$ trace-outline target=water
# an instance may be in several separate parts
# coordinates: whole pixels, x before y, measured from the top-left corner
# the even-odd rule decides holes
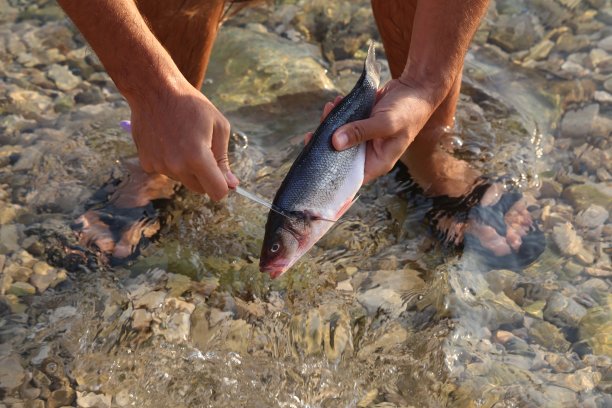
[[[485,20],[467,60],[456,125],[447,142],[464,158],[489,175],[504,176],[531,195],[539,208],[533,212],[547,234],[548,248],[536,263],[520,272],[486,270],[473,257],[438,247],[422,221],[429,203],[397,194],[403,183],[391,174],[363,188],[359,200],[318,245],[281,279],[269,280],[257,267],[267,209],[234,193],[220,205],[185,191],[164,211],[162,234],[131,263],[112,268],[67,250],[75,241],[69,226],[91,193],[112,174],[122,175],[118,159],[134,154],[129,135],[119,128],[118,121],[129,118],[129,110],[94,59],[82,64],[75,53],[64,60],[45,49],[87,49],[50,2],[15,2],[2,21],[6,77],[8,103],[2,103],[3,125],[0,176],[3,222],[0,231],[4,264],[0,326],[1,382],[16,379],[0,396],[9,407],[28,399],[58,400],[55,390],[77,391],[68,404],[100,396],[106,406],[253,407],[441,407],[605,406],[610,403],[610,224],[587,226],[595,217],[580,215],[592,202],[610,211],[605,159],[610,150],[609,103],[596,100],[579,79],[550,75],[553,57],[517,65],[510,60],[527,57],[494,48],[483,33],[494,33],[511,5],[501,1]],[[301,9],[285,2],[240,14],[221,33],[204,90],[234,125],[230,156],[243,187],[270,201],[302,144],[304,132],[314,129],[324,103],[352,86],[361,71],[361,48],[376,33],[366,1],[327,5],[316,1]],[[564,3],[520,2],[545,23],[536,27],[558,42],[553,30],[567,28],[590,41],[576,52],[559,52],[559,59],[590,51],[612,30],[601,18],[586,18],[591,6],[566,7]],[[20,248],[67,271],[65,280],[39,294],[21,294],[16,264],[35,269]],[[584,137],[569,135],[566,111],[597,103],[598,111]],[[48,73],[50,64],[67,65],[85,83],[63,93]],[[582,251],[559,250],[559,227],[570,221],[582,239]],[[574,26],[562,19],[552,24],[535,12],[547,7],[574,15]],[[599,92],[604,92],[606,64],[587,75]],[[38,105],[20,104],[14,92],[37,91]],[[61,97],[102,89],[87,102],[64,101]],[[601,195],[584,191],[574,198],[571,189],[588,185]],[[42,371],[50,383],[28,379],[29,372],[39,379]],[[54,374],[44,370],[50,361],[60,367]],[[30,66],[25,53],[40,61]],[[304,45],[307,33],[316,47]],[[297,38],[294,44],[277,38]],[[21,369],[7,363],[16,359]]]

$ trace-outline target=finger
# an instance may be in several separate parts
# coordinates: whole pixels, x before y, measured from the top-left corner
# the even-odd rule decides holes
[[[309,143],[312,138],[313,134],[313,132],[307,132],[305,135],[304,139],[304,143],[305,145]]]
[[[332,141],[335,149],[341,151],[375,138],[386,138],[394,134],[396,129],[394,128],[392,123],[386,115],[378,115],[370,118],[349,123],[339,128],[334,134]]]
[[[198,182],[213,201],[218,201],[226,196],[229,190],[228,183],[225,176],[219,167],[212,151],[204,147],[200,155],[201,159],[191,164]]]
[[[398,137],[394,137],[383,140],[374,140],[368,143],[366,154],[366,160],[364,172],[364,184],[365,184],[391,171],[408,146],[404,138]]]
[[[320,122],[323,122],[325,119],[329,114],[334,107],[334,103],[332,102],[328,102],[324,105],[323,112],[320,118]]]
[[[230,133],[230,127],[229,122],[225,121],[217,121],[213,129],[212,142],[211,149],[218,167],[223,175],[227,186],[234,189],[239,183],[239,181],[235,175],[231,172],[228,155],[228,149]]]

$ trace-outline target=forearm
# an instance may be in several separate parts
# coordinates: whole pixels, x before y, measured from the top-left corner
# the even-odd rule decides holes
[[[416,9],[408,59],[400,80],[408,84],[420,84],[437,91],[431,97],[434,104],[440,103],[452,85],[463,66],[463,61],[471,40],[478,27],[481,18],[485,15],[489,0],[419,0]]]
[[[133,0],[57,0],[60,5],[79,29],[91,46],[120,91],[130,101],[137,99],[146,99],[174,87],[179,83],[185,83],[184,78],[168,53],[154,36],[139,12]]]

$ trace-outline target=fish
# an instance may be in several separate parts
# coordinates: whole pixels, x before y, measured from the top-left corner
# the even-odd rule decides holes
[[[352,205],[359,190],[363,183],[366,151],[365,143],[355,146],[343,151],[337,151],[332,144],[332,137],[335,131],[344,124],[370,117],[375,102],[380,81],[380,67],[376,61],[374,43],[370,43],[362,74],[351,92],[338,103],[317,128],[292,165],[277,191],[267,218],[259,265],[261,271],[269,274],[273,279],[282,275],[316,243]]]

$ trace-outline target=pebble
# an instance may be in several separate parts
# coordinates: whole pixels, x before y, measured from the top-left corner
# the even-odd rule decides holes
[[[568,222],[555,225],[553,229],[553,239],[559,250],[566,255],[577,255],[583,247],[582,237],[578,236],[572,224]]]
[[[5,254],[10,253],[16,251],[20,248],[18,241],[20,236],[18,228],[16,224],[10,224],[8,225],[0,225],[0,254]]]
[[[149,328],[152,320],[152,314],[144,309],[135,309],[132,315],[132,328],[136,330],[145,330]]]
[[[555,383],[560,386],[569,388],[575,392],[587,392],[593,390],[599,383],[602,377],[601,373],[594,371],[591,367],[587,367],[579,370],[571,374],[554,374],[550,377],[553,383]]]
[[[606,209],[601,206],[597,205],[590,205],[587,209],[582,211],[577,215],[575,220],[577,225],[583,227],[591,228],[595,228],[600,226],[604,224],[608,219],[609,213]]]
[[[57,64],[52,64],[48,70],[47,75],[50,79],[54,81],[57,87],[61,90],[65,91],[69,91],[77,87],[81,81],[78,77],[77,77],[65,66]]]
[[[579,109],[566,111],[561,122],[561,132],[563,137],[576,138],[583,138],[589,135],[594,125],[595,120],[599,112],[600,108],[598,104],[591,104]]]
[[[91,392],[77,392],[77,407],[84,408],[111,408],[112,396],[104,394],[99,394]]]
[[[546,321],[539,320],[535,320],[529,328],[528,333],[531,339],[542,346],[550,350],[560,352],[566,352],[569,348],[571,344],[567,341],[559,329],[554,325]]]
[[[578,327],[579,322],[587,313],[586,309],[571,298],[565,296],[560,293],[554,293],[548,301],[543,313],[546,320],[558,326],[562,327],[567,325],[571,327]]]
[[[540,198],[559,198],[563,190],[563,186],[559,183],[553,180],[548,179],[544,179],[541,184],[540,189]]]
[[[152,310],[160,307],[164,304],[164,300],[167,296],[166,292],[162,291],[153,291],[144,295],[138,299],[134,301],[134,308],[145,308],[149,310]]]
[[[66,386],[62,386],[62,388],[52,391],[47,401],[48,403],[48,408],[57,408],[67,406],[72,406],[75,398],[75,392],[71,388]]]
[[[604,91],[595,91],[594,93],[594,97],[595,101],[606,104],[612,103],[612,94],[608,92]]]
[[[579,211],[585,210],[590,206],[594,204],[603,207],[608,211],[612,211],[612,187],[608,186],[604,183],[587,183],[572,185],[564,189],[562,196],[567,201]]]
[[[15,355],[11,354],[0,359],[0,389],[4,389],[6,391],[10,391],[21,385],[25,378],[26,373],[22,366],[19,358]]]
[[[13,294],[20,297],[23,296],[32,295],[36,293],[36,288],[28,283],[26,282],[14,282],[8,291],[9,294]]]

